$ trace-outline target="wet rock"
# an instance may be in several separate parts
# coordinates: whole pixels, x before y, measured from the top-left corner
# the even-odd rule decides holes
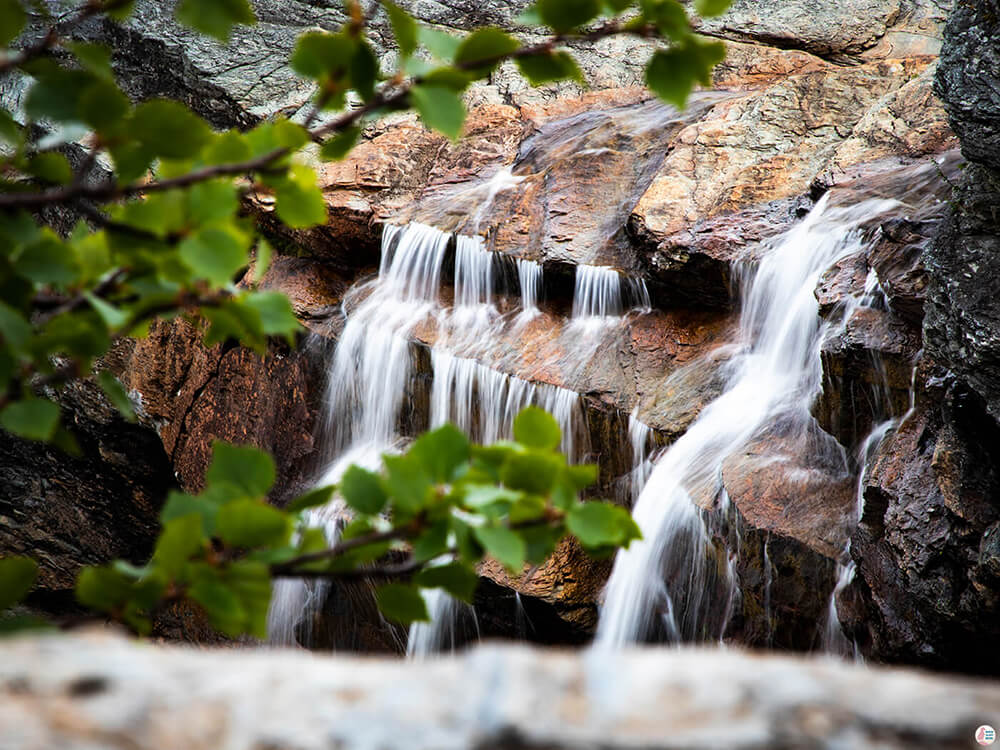
[[[1000,421],[1000,371],[997,364],[1000,352],[1000,267],[997,260],[1000,256],[1000,223],[995,215],[1000,196],[1000,174],[980,165],[971,165],[956,191],[953,207],[936,240],[926,254],[925,261],[930,277],[925,316],[924,334],[928,353],[938,361],[944,363],[966,381],[984,400],[990,414]]]
[[[981,0],[977,2],[956,2],[945,30],[941,59],[935,83],[937,93],[945,103],[951,118],[951,125],[961,140],[963,153],[969,160],[1000,170],[1000,129],[996,126],[1000,118],[1000,45],[996,42],[1000,29],[1000,6],[996,0]]]
[[[854,586],[866,607],[845,624],[849,633],[875,658],[993,675],[1000,667],[995,648],[1000,597],[992,551],[995,526],[1000,515],[1000,489],[997,472],[1000,431],[984,410],[981,399],[956,379],[925,367],[921,368],[916,412],[882,443],[864,482],[864,513],[852,540],[851,553],[859,569]]]
[[[8,640],[0,648],[0,717],[8,747],[31,750],[55,747],[76,750],[93,747],[96,737],[105,748],[139,750],[204,750],[226,746],[291,747],[312,750],[334,746],[413,750],[483,748],[650,748],[704,750],[726,746],[735,750],[851,747],[860,750],[957,750],[971,746],[976,727],[1000,710],[1000,690],[991,683],[933,676],[918,672],[749,653],[731,649],[665,650],[644,649],[587,654],[493,646],[475,648],[462,656],[403,664],[394,660],[321,657],[283,652],[256,653],[143,647],[114,636],[90,636]]]
[[[40,565],[38,583],[28,603],[51,616],[77,612],[72,590],[81,567],[120,557],[142,565],[149,557],[158,528],[158,513],[168,491],[175,486],[172,468],[156,433],[146,426],[127,422],[108,401],[97,384],[88,380],[71,383],[55,396],[63,410],[64,423],[76,438],[82,453],[71,457],[56,447],[20,439],[0,429],[0,549],[6,554],[24,554],[33,557]]]
[[[201,331],[192,323],[181,319],[154,323],[148,337],[137,343],[123,375],[126,387],[137,395],[141,420],[156,427],[180,485],[189,492],[201,489],[215,439],[257,446],[270,452],[276,458],[278,474],[275,499],[279,501],[298,488],[307,473],[313,448],[313,420],[322,380],[317,377],[308,351],[283,351],[277,346],[265,358],[241,347],[215,346],[209,349],[201,343]]]

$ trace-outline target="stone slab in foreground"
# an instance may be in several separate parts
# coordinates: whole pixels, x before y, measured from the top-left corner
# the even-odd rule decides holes
[[[1000,725],[1000,684],[947,678],[910,671],[860,667],[829,661],[754,654],[731,650],[636,650],[620,653],[542,651],[510,646],[482,646],[459,656],[420,663],[312,655],[301,652],[233,650],[206,651],[136,643],[110,634],[88,634],[11,640],[0,642],[0,749],[5,750],[243,750],[303,750],[345,748],[352,750],[493,750],[595,748],[789,749],[796,748],[897,748],[975,748],[974,731],[981,723]]]

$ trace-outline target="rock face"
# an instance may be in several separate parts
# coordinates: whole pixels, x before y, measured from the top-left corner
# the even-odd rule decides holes
[[[29,554],[40,563],[39,581],[28,603],[50,613],[67,614],[77,610],[72,592],[80,567],[120,557],[140,564],[148,560],[157,528],[156,517],[169,489],[175,486],[171,464],[154,430],[124,421],[94,382],[82,381],[67,387],[59,396],[67,426],[73,431],[82,452],[77,457],[68,456],[57,448],[22,440],[0,430],[0,550],[12,554]]]
[[[996,574],[997,520],[1000,515],[1000,484],[996,475],[1000,394],[996,361],[1000,345],[1000,308],[996,302],[1000,227],[995,208],[1000,192],[1000,104],[996,83],[1000,78],[999,5],[988,0],[977,3],[956,2],[947,30],[935,84],[961,142],[963,154],[973,162],[959,178],[940,232],[924,254],[927,278],[923,332],[924,360],[918,373],[915,411],[882,445],[864,483],[865,510],[851,547],[860,574],[848,596],[860,595],[863,605],[858,612],[848,603],[850,626],[875,657],[995,674],[999,666],[995,654],[1000,587]],[[914,228],[903,225],[904,243]]]
[[[857,750],[957,750],[973,746],[976,727],[1000,713],[1000,689],[995,684],[930,676],[925,674],[723,650],[644,651],[569,653],[494,646],[480,647],[460,656],[406,664],[374,659],[313,657],[285,652],[198,652],[176,648],[143,648],[116,637],[95,635],[12,640],[0,645],[0,749],[11,750],[65,749],[194,750],[235,747],[355,748],[359,750],[405,750],[623,748],[778,750],[853,748]]]

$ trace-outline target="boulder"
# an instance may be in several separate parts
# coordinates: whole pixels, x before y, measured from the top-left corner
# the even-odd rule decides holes
[[[251,653],[140,646],[117,636],[92,634],[7,640],[0,647],[0,747],[21,750],[66,749],[205,750],[223,747],[292,747],[307,750],[335,747],[423,750],[569,748],[755,749],[957,750],[973,746],[976,728],[1000,712],[1000,689],[993,683],[785,656],[753,654],[734,649],[648,649],[584,653],[484,645],[459,656],[404,663],[395,660],[324,657],[277,651]]]

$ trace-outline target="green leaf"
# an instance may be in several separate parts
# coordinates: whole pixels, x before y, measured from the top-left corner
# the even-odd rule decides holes
[[[461,133],[466,114],[466,110],[461,98],[453,91],[447,88],[438,86],[414,86],[410,93],[411,102],[418,112],[426,126],[431,129],[437,130],[453,140],[457,139]]]
[[[461,39],[450,34],[425,26],[418,26],[418,37],[420,42],[434,57],[443,62],[450,63],[462,43]]]
[[[27,18],[20,0],[0,0],[0,48],[8,46],[13,40],[17,38],[24,26]]]
[[[109,370],[103,370],[97,374],[97,380],[105,394],[118,411],[128,422],[136,422],[136,416],[132,404],[124,387],[114,375]]]
[[[126,313],[88,291],[84,293],[85,297],[107,326],[109,330],[114,331],[125,325],[131,317]]]
[[[455,54],[454,60],[455,64],[484,74],[498,65],[501,59],[520,47],[520,43],[511,36],[496,28],[489,27],[478,30],[464,39]]]
[[[597,502],[584,502],[569,511],[567,518],[567,529],[587,548],[599,548],[611,546],[628,546],[633,539],[640,539],[641,535],[637,526],[626,509],[609,503]]]
[[[361,128],[356,126],[351,126],[345,130],[326,140],[322,145],[320,151],[321,158],[328,161],[334,161],[343,159],[348,155],[354,146],[361,134]]]
[[[584,78],[574,58],[566,51],[546,53],[517,58],[516,62],[522,74],[532,85],[537,86],[551,82],[563,80],[573,80],[583,84]]]
[[[418,28],[416,22],[407,12],[388,0],[382,0],[382,6],[387,12],[396,42],[401,54],[405,58],[411,56],[416,49],[418,38]]]
[[[705,42],[694,40],[683,45],[679,45],[667,50],[658,50],[651,59],[646,70],[647,85],[657,96],[679,108],[683,108],[691,91],[696,84],[711,85],[711,69],[725,57],[725,45],[719,42]]]
[[[230,565],[224,575],[224,581],[239,600],[246,615],[242,629],[251,636],[262,639],[267,638],[267,617],[272,591],[272,584],[268,566],[261,561],[240,561]]]
[[[586,489],[592,485],[597,481],[599,474],[599,469],[597,465],[593,464],[582,464],[580,465],[572,465],[566,467],[566,475],[576,490],[581,491]]]
[[[539,0],[536,4],[539,15],[544,23],[558,33],[565,33],[590,22],[600,14],[601,9],[599,0]]]
[[[463,500],[465,506],[480,511],[491,505],[500,504],[505,508],[516,502],[522,497],[523,493],[504,487],[500,487],[493,485],[466,485]]]
[[[430,619],[423,597],[418,589],[411,585],[396,583],[390,583],[378,587],[375,592],[377,605],[385,617],[402,625],[408,625],[416,621],[429,621]]]
[[[67,184],[73,180],[73,171],[66,157],[59,153],[50,151],[36,154],[29,159],[26,170],[32,175],[44,181],[57,184]]]
[[[206,474],[206,479],[209,484],[225,482],[241,488],[251,498],[263,497],[268,493],[275,480],[276,474],[274,461],[270,455],[256,448],[249,446],[238,446],[216,440],[213,444],[213,459]]]
[[[306,509],[325,505],[329,503],[337,487],[333,485],[326,486],[315,488],[297,497],[287,506],[286,510],[291,513],[298,512]]]
[[[17,351],[24,351],[30,342],[32,335],[32,328],[19,312],[0,300],[0,334],[5,345]]]
[[[732,0],[695,0],[695,10],[701,17],[708,18],[715,17],[721,15],[728,10],[731,4]]]
[[[242,304],[256,310],[260,316],[260,330],[265,335],[278,335],[291,336],[300,326],[287,296],[280,292],[254,292],[241,297]]]
[[[165,524],[177,518],[192,515],[201,519],[201,535],[209,538],[215,534],[215,520],[219,506],[207,498],[205,492],[200,496],[194,496],[184,493],[171,491],[166,502],[160,512],[161,523]]]
[[[315,171],[306,165],[294,164],[289,171],[288,178],[275,182],[276,196],[276,213],[283,222],[293,228],[305,228],[325,224],[328,218],[326,205],[321,191],[318,186],[318,181]]]
[[[249,237],[231,225],[217,225],[203,228],[180,243],[178,250],[179,256],[198,278],[202,278],[217,286],[226,286],[231,283],[235,273],[248,264]]]
[[[218,571],[211,567],[204,565],[195,567],[193,583],[188,590],[188,596],[201,605],[213,626],[224,634],[234,637],[243,634],[248,618],[248,614],[233,587],[222,580]]]
[[[691,25],[686,10],[677,0],[643,0],[642,5],[643,12],[647,21],[655,24],[661,34],[678,41],[690,36]]]
[[[187,159],[196,156],[212,139],[212,133],[207,123],[182,104],[167,99],[153,99],[140,104],[134,111],[131,123],[130,131],[143,145],[149,152],[167,159]]]
[[[16,273],[38,284],[69,284],[76,280],[79,270],[75,255],[70,247],[53,233],[47,231],[38,241],[24,248],[14,260],[13,266]]]
[[[111,64],[111,50],[107,45],[98,43],[77,41],[69,41],[63,43],[86,69],[108,80],[113,80],[113,72]]]
[[[55,68],[46,70],[38,75],[37,81],[30,90],[25,101],[25,112],[33,120],[49,119],[58,122],[83,121],[79,105],[83,94],[96,79],[93,74],[84,71]]]
[[[433,481],[442,483],[451,481],[460,467],[467,463],[470,457],[470,443],[465,434],[453,425],[447,424],[424,434],[414,442],[407,453],[419,460]]]
[[[394,499],[394,507],[405,512],[414,513],[423,508],[426,503],[432,485],[432,481],[426,469],[420,460],[410,454],[400,456],[385,455],[384,462],[387,470],[386,483],[391,495]]]
[[[548,526],[529,526],[519,532],[526,545],[526,559],[529,563],[536,564],[542,563],[552,555],[558,543],[564,535],[564,531],[560,528],[552,528]]]
[[[36,578],[38,567],[37,563],[30,558],[18,556],[0,558],[0,612],[20,602],[27,594],[33,585]]]
[[[412,543],[412,557],[419,562],[424,562],[444,554],[448,549],[449,524],[445,518],[432,524]]]
[[[515,419],[513,426],[513,434],[516,441],[526,446],[543,450],[553,450],[559,446],[561,439],[561,432],[558,424],[554,418],[545,411],[537,407],[529,406],[521,411]]]
[[[375,84],[380,74],[378,60],[370,46],[365,41],[359,41],[356,46],[356,50],[350,68],[350,77],[352,86],[365,102],[369,102],[373,99],[375,92]]]
[[[564,465],[564,459],[558,454],[523,453],[525,454],[512,454],[505,462],[501,470],[501,479],[507,487],[546,496],[551,490]]]
[[[79,109],[81,120],[99,132],[106,133],[112,133],[120,129],[131,109],[131,103],[122,91],[112,81],[101,81],[96,82],[85,90],[80,98]]]
[[[0,414],[0,425],[10,432],[26,439],[40,441],[47,441],[53,438],[59,423],[60,413],[59,407],[54,403],[45,399],[30,398],[8,404]]]
[[[101,611],[109,611],[122,605],[130,598],[133,588],[133,583],[130,577],[110,566],[86,567],[82,569],[77,579],[75,590],[77,601],[89,608]]]
[[[223,41],[228,41],[233,25],[250,25],[256,23],[256,18],[248,0],[181,0],[176,10],[177,21]]]
[[[500,562],[511,571],[519,571],[523,566],[527,551],[523,539],[517,534],[506,527],[498,526],[482,526],[472,529],[476,538],[490,555]]]
[[[263,279],[269,269],[273,252],[271,244],[263,237],[258,237],[256,252],[254,260],[254,281],[259,282]]]
[[[469,604],[473,603],[474,595],[478,585],[479,579],[474,570],[467,566],[457,562],[426,568],[415,577],[414,584],[424,588],[443,588],[450,595]]]
[[[186,195],[188,214],[193,221],[199,224],[203,224],[230,219],[236,214],[239,208],[239,198],[236,186],[231,180],[223,179],[202,182],[194,185],[189,188]]]
[[[286,543],[290,537],[292,529],[291,518],[283,512],[261,501],[248,499],[234,500],[219,509],[216,519],[216,535],[229,545],[239,547],[249,547],[276,546]]]
[[[380,513],[385,506],[388,499],[380,478],[375,474],[359,466],[350,465],[344,474],[340,483],[340,491],[348,505],[361,513],[372,515]]]
[[[325,32],[308,32],[299,36],[290,63],[293,70],[303,76],[314,79],[319,79],[325,76],[339,78],[349,69],[355,54],[357,44],[354,39],[343,33],[333,34]]]
[[[175,578],[180,574],[188,560],[204,547],[203,525],[201,517],[196,515],[184,515],[166,522],[157,542],[152,561],[158,570],[162,571],[167,578]]]

